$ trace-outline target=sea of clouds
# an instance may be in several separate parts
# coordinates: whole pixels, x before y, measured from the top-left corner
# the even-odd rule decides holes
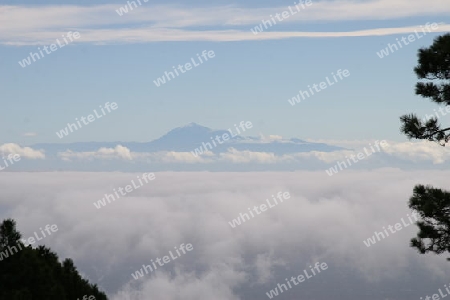
[[[389,168],[370,171],[346,170],[330,177],[323,171],[273,172],[215,172],[155,172],[156,179],[101,209],[96,209],[93,203],[114,189],[125,185],[143,173],[92,173],[70,172],[31,173],[19,172],[0,173],[0,219],[13,217],[25,238],[47,224],[57,224],[59,231],[40,242],[57,252],[61,259],[71,257],[82,274],[105,290],[113,300],[163,299],[174,300],[224,299],[268,299],[265,293],[292,276],[296,276],[316,262],[327,262],[329,269],[284,293],[276,299],[410,299],[434,293],[447,282],[450,272],[444,256],[421,255],[409,246],[409,241],[417,232],[416,226],[410,226],[367,248],[362,242],[384,226],[393,225],[410,213],[407,203],[415,183],[432,184],[437,187],[450,188],[448,180],[450,171],[405,171]],[[227,223],[249,207],[260,204],[279,191],[289,191],[291,198],[234,229]],[[130,274],[157,257],[161,257],[182,243],[191,243],[195,249],[138,280],[134,280]]]

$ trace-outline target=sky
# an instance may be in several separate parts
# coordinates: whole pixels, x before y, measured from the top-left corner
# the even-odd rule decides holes
[[[425,4],[421,1],[394,0],[356,1],[314,1],[299,12],[255,35],[250,30],[265,20],[294,6],[292,1],[271,2],[267,1],[216,1],[212,4],[205,1],[141,1],[141,5],[120,16],[115,10],[127,5],[127,1],[68,1],[62,5],[57,1],[1,1],[0,6],[0,50],[1,56],[0,91],[4,113],[0,129],[0,143],[15,143],[27,146],[36,143],[137,141],[142,142],[154,140],[173,128],[193,122],[215,129],[225,129],[242,120],[250,120],[256,126],[250,135],[266,134],[307,139],[342,140],[385,139],[402,142],[407,139],[399,133],[401,115],[414,112],[420,115],[430,114],[439,107],[414,95],[416,55],[419,48],[430,45],[435,37],[449,30],[449,7],[445,0],[439,0]],[[88,130],[78,132],[61,141],[54,133],[76,119],[88,115],[106,102],[117,103],[118,109],[90,125]],[[347,70],[351,75],[292,107],[287,101],[309,86],[323,81],[339,70]],[[215,57],[158,87],[153,83],[166,72],[173,71],[172,66],[189,62],[204,50],[214,51]],[[49,46],[70,31],[79,31],[80,38],[23,68],[18,62],[45,45]],[[377,52],[424,25],[434,23],[440,24],[437,29],[382,59]]]

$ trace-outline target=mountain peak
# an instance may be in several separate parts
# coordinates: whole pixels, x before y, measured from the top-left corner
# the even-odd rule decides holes
[[[188,132],[207,132],[212,131],[210,128],[203,126],[194,122],[191,122],[187,124],[186,125],[175,128],[168,132],[181,132],[179,131]]]
[[[182,128],[193,127],[205,127],[203,126],[202,126],[194,122],[191,122],[186,125],[180,127]]]

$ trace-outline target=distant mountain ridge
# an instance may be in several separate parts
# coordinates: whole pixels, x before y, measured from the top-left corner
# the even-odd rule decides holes
[[[225,133],[230,134],[230,139],[222,144],[216,142],[217,146],[210,151],[217,153],[225,152],[231,147],[240,151],[265,152],[269,152],[280,155],[292,153],[316,151],[327,152],[345,150],[345,148],[321,143],[317,143],[307,142],[298,138],[286,139],[266,139],[263,137],[244,137],[240,135],[232,136],[229,130],[236,134],[233,129],[225,130],[214,130],[204,126],[194,123],[189,123],[187,125],[175,128],[159,138],[155,140],[148,142],[82,142],[62,144],[54,143],[43,143],[31,145],[33,149],[43,149],[47,155],[55,155],[59,152],[70,150],[74,152],[87,152],[96,151],[101,148],[113,148],[119,145],[126,147],[133,152],[158,152],[162,151],[189,152],[195,149],[203,146],[217,136],[221,136]]]

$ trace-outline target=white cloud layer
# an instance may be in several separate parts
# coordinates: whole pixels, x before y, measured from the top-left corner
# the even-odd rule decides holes
[[[41,241],[57,252],[60,258],[72,257],[79,270],[108,291],[113,300],[163,299],[168,300],[210,300],[265,299],[265,293],[290,276],[297,275],[315,261],[326,262],[330,269],[311,280],[308,284],[285,292],[279,299],[298,299],[314,294],[316,299],[415,299],[434,292],[434,286],[444,286],[450,274],[445,258],[432,255],[421,256],[409,247],[409,239],[416,234],[417,228],[410,226],[367,248],[362,242],[384,226],[395,224],[408,214],[407,201],[415,184],[420,183],[449,188],[448,180],[449,172],[433,171],[407,172],[391,169],[370,172],[350,171],[335,177],[329,177],[323,172],[210,173],[156,173],[156,179],[99,210],[92,204],[114,189],[123,186],[142,174],[120,173],[0,173],[0,218],[14,217],[18,222],[19,229],[26,238],[45,224],[57,224],[59,231]],[[161,257],[182,243],[192,243],[194,250],[136,281],[131,277],[131,273],[157,257]],[[251,207],[261,204],[279,191],[288,191],[292,197],[235,228],[231,228],[228,222]]]
[[[335,141],[321,140],[320,142],[348,147],[353,147],[354,150],[346,150],[330,152],[320,152],[316,151],[279,155],[268,152],[254,152],[246,150],[242,151],[237,150],[231,147],[227,152],[221,153],[214,153],[210,151],[198,156],[194,156],[191,152],[177,152],[173,151],[161,152],[133,152],[129,149],[120,145],[114,148],[102,148],[97,151],[87,152],[76,152],[69,150],[58,153],[58,157],[66,161],[99,159],[97,160],[112,159],[119,159],[133,161],[146,161],[150,163],[180,163],[184,164],[207,163],[215,163],[224,162],[240,164],[254,163],[261,164],[287,163],[309,161],[313,160],[319,163],[332,163],[339,160],[343,160],[347,157],[364,151],[364,147],[371,153],[370,146],[375,147],[375,141]],[[385,147],[381,147],[381,152],[384,156],[379,159],[388,158],[403,161],[418,162],[440,164],[450,161],[450,151],[446,148],[434,143],[428,141],[410,142],[395,142],[389,141]],[[272,140],[282,138],[277,136],[270,136],[269,139]]]

